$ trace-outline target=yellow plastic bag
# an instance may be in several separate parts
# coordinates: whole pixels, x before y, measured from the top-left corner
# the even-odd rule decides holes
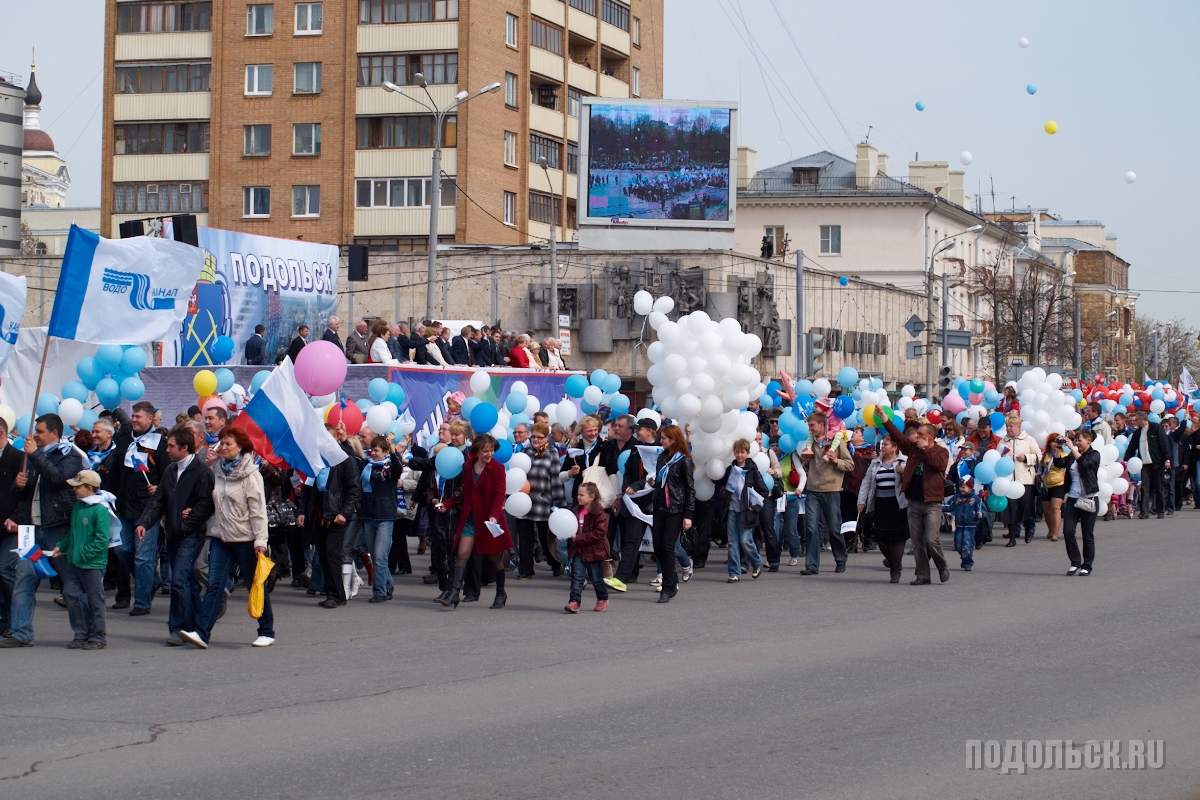
[[[248,606],[248,614],[255,619],[261,618],[264,609],[265,583],[269,574],[274,567],[274,562],[264,554],[257,554],[257,563],[253,582],[249,593]]]

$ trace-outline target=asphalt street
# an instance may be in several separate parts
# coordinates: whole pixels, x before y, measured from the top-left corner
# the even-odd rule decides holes
[[[150,617],[108,612],[109,647],[99,652],[68,651],[67,615],[40,592],[35,618],[36,646],[0,654],[8,689],[0,722],[0,798],[332,797],[483,798],[643,797],[648,798],[1194,798],[1200,785],[1200,629],[1195,552],[1200,514],[1189,508],[1170,519],[1100,523],[1094,575],[1067,578],[1064,545],[1039,538],[1011,549],[991,544],[979,551],[974,572],[962,572],[952,551],[949,583],[913,588],[910,556],[901,585],[890,585],[878,554],[853,554],[847,573],[800,577],[800,566],[727,586],[722,550],[665,606],[643,581],[597,615],[589,588],[580,615],[564,615],[568,584],[541,573],[535,581],[509,581],[509,608],[489,611],[490,599],[443,612],[416,575],[399,578],[394,602],[368,605],[366,595],[331,611],[282,582],[273,595],[278,643],[267,649],[251,648],[255,628],[239,588],[207,651],[165,647],[167,598],[157,597]],[[1165,763],[1159,770],[1026,769],[1025,774],[965,769],[966,741],[1164,739]]]

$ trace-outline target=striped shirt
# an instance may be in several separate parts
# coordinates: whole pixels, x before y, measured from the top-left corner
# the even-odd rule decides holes
[[[896,488],[899,482],[899,477],[895,469],[895,462],[889,465],[881,463],[875,475],[876,487],[876,497],[897,497]]]

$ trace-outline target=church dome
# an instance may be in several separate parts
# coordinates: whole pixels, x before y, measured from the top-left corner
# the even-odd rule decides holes
[[[39,106],[42,98],[42,95],[36,83],[35,73],[31,72],[30,78],[26,90],[25,106]]]
[[[23,148],[25,152],[40,151],[55,151],[55,146],[51,138],[44,130],[26,128],[23,133]]]

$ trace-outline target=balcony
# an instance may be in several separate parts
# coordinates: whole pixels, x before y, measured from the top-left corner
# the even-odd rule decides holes
[[[356,208],[354,218],[354,236],[427,236],[429,232],[430,217],[428,208]],[[456,232],[456,208],[448,206],[444,206],[439,209],[438,222],[438,236],[453,236]]]
[[[596,95],[597,79],[597,73],[593,70],[578,63],[569,61],[567,67],[568,86],[583,91],[590,95]]]
[[[404,114],[417,114],[430,113],[427,109],[407,96],[419,97],[426,104],[429,100],[418,86],[405,87],[404,94],[390,92],[381,87],[357,87],[356,92],[356,115]],[[453,102],[458,85],[429,85],[428,90],[439,108],[444,108]],[[393,27],[403,27],[403,25],[394,25]]]
[[[863,194],[898,195],[923,195],[927,194],[921,187],[922,177],[880,177],[859,180],[855,177],[819,178],[814,181],[799,182],[792,176],[755,176],[738,187],[738,197],[790,195]]]
[[[159,121],[208,119],[210,117],[211,97],[210,92],[185,92],[181,93],[115,94],[113,116],[114,122],[150,120]]]
[[[207,31],[173,32],[121,34],[115,36],[114,61],[132,61],[176,59],[209,59],[212,55],[212,33]]]
[[[531,13],[543,19],[553,23],[561,27],[565,25],[565,12],[566,4],[560,0],[531,0]]]
[[[599,90],[596,95],[600,97],[623,98],[627,98],[630,96],[629,85],[623,81],[611,76],[599,74]]]
[[[629,56],[631,47],[630,34],[614,26],[602,21],[600,24],[600,41],[603,47],[608,48],[625,56]]]
[[[539,164],[529,162],[530,173],[529,188],[533,191],[552,194],[558,196],[562,196],[564,174],[562,170],[550,168],[544,172]],[[547,181],[547,172],[550,177]]]
[[[457,50],[459,46],[458,21],[393,24],[378,24],[358,25],[357,30],[357,49],[358,53],[389,52]]]
[[[564,82],[564,62],[563,57],[537,47],[530,47],[530,70],[535,73],[546,77],[559,83]]]
[[[180,181],[204,181],[209,179],[209,153],[182,153],[176,154],[119,155],[113,156],[113,182],[157,182]]]
[[[429,147],[419,149],[372,149],[355,151],[355,176],[360,178],[373,177],[383,178],[425,176],[431,175],[433,150]],[[442,172],[452,176],[457,175],[457,148],[444,148],[442,152]]]
[[[597,18],[572,7],[568,11],[568,20],[567,27],[571,34],[579,36],[590,42],[595,42],[597,38]]]
[[[530,129],[561,140],[564,134],[564,115],[560,112],[545,108],[534,104],[530,108],[529,117]]]

